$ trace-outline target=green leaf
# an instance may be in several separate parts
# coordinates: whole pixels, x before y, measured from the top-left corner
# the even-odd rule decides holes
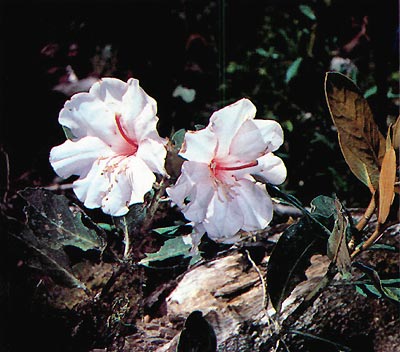
[[[321,195],[313,199],[310,204],[311,206],[311,212],[315,215],[313,216],[317,216],[321,218],[329,219],[335,216],[336,212],[335,200],[332,198],[327,196]]]
[[[117,228],[127,230],[129,234],[135,233],[140,227],[142,225],[146,215],[146,209],[144,205],[140,203],[131,205],[127,214],[121,217],[113,217],[113,223]]]
[[[174,225],[172,226],[166,227],[153,229],[152,231],[160,235],[167,236],[172,236],[176,234],[182,225]]]
[[[314,21],[316,20],[316,17],[313,10],[308,6],[306,5],[299,5],[299,8],[300,10],[305,16]]]
[[[378,272],[374,269],[359,262],[355,262],[354,266],[361,270],[366,275],[361,279],[365,279],[363,283],[358,282],[356,286],[357,292],[361,291],[365,294],[370,294],[377,298],[384,297],[395,303],[400,304],[400,278],[382,280]]]
[[[310,264],[310,259],[312,255],[319,253],[325,255],[327,246],[328,240],[332,233],[330,230],[333,226],[336,215],[336,211],[335,200],[329,197],[323,196],[319,196],[312,200],[311,205],[311,212],[307,211],[295,197],[285,194],[276,187],[268,184],[266,186],[269,193],[273,196],[277,196],[302,210],[304,216],[296,223],[286,229],[279,239],[269,259],[267,272],[268,292],[273,306],[278,313],[283,302],[289,295],[291,291],[302,281],[306,278],[304,273]]]
[[[171,138],[172,144],[173,142],[173,147],[176,152],[178,152],[181,148],[184,141],[186,130],[182,128],[175,132]]]
[[[346,76],[336,72],[327,72],[325,80],[325,90],[326,98],[330,113],[338,132],[339,143],[344,157],[353,174],[370,189],[372,194],[378,189],[379,183],[380,169],[385,152],[385,139],[380,132],[377,125],[374,120],[370,107],[357,86]]]
[[[74,246],[79,248],[84,251],[91,249],[103,250],[105,246],[104,235],[103,231],[98,227],[82,212],[75,212],[70,210],[68,198],[43,189],[26,188],[18,193],[28,204],[24,209],[28,218],[28,224],[42,245],[57,250],[62,250],[64,246]],[[84,219],[91,228],[87,227],[83,222]]]
[[[67,139],[72,140],[76,139],[76,137],[68,127],[64,126],[62,126],[63,131]]]
[[[297,198],[290,194],[281,191],[278,187],[268,183],[264,178],[259,175],[253,174],[252,175],[256,181],[263,183],[264,183],[269,194],[273,197],[279,198],[285,202],[286,203],[292,205],[300,210],[303,214],[308,215],[309,215],[308,211],[304,208],[302,204]]]
[[[327,237],[324,230],[309,217],[304,216],[296,223],[286,229],[279,239],[272,252],[268,264],[267,273],[268,293],[274,308],[279,313],[283,302],[290,294],[290,293],[298,284],[306,279],[305,274],[306,269],[310,266],[310,260],[311,256],[317,253],[324,253],[326,246]]]
[[[187,258],[192,256],[190,253],[191,245],[185,243],[182,236],[180,236],[167,240],[160,249],[160,250],[154,253],[147,253],[145,258],[138,263],[145,266],[150,266],[150,263],[159,261],[163,261],[174,257],[181,256],[184,258]]]
[[[364,94],[364,98],[366,99],[373,95],[377,93],[377,86],[375,85],[366,90]]]
[[[375,243],[366,250],[385,250],[393,252],[399,252],[399,248],[398,248],[394,246],[385,244]]]
[[[28,266],[42,272],[52,278],[55,282],[70,288],[80,288],[87,291],[85,284],[83,283],[74,276],[70,269],[68,257],[63,250],[55,250],[42,242],[31,229],[26,226],[21,231],[10,231],[9,234],[14,238],[22,242],[27,249],[27,257],[24,259]]]
[[[288,83],[297,75],[298,71],[303,59],[302,57],[299,57],[291,64],[287,70],[286,75],[285,82]]]

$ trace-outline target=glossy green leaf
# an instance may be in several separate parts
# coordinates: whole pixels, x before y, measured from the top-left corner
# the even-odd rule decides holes
[[[279,239],[272,252],[268,263],[267,274],[267,287],[269,296],[272,304],[276,311],[280,312],[283,301],[289,296],[291,292],[298,284],[306,279],[305,274],[306,269],[310,266],[310,260],[311,256],[317,253],[324,253],[326,246],[327,237],[325,235],[324,231],[309,218],[305,216],[297,222],[286,229]]]
[[[335,216],[337,209],[336,211],[335,200],[332,198],[327,196],[321,195],[313,199],[310,204],[311,206],[311,212],[312,212],[314,216],[318,216],[319,218],[323,218],[327,219],[331,218]]]
[[[145,266],[151,266],[151,263],[160,262],[172,258],[180,256],[184,259],[185,258],[190,258],[193,256],[190,252],[191,244],[185,243],[182,236],[178,236],[171,239],[166,240],[160,249],[160,250],[154,253],[147,253],[145,258],[138,263]]]

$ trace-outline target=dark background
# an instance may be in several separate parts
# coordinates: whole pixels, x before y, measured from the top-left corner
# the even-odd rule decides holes
[[[364,92],[377,85],[377,93],[368,98],[382,132],[387,130],[387,118],[398,116],[399,98],[388,98],[388,90],[398,96],[398,3],[394,1],[346,1],[342,0],[316,1],[195,0],[78,1],[8,1],[0,3],[1,20],[0,72],[1,76],[0,145],[10,161],[8,170],[5,154],[1,155],[0,179],[2,198],[6,191],[10,197],[18,190],[28,186],[44,186],[52,184],[55,175],[48,161],[49,150],[66,139],[57,120],[58,114],[68,97],[52,89],[65,78],[65,69],[69,64],[80,79],[93,75],[93,56],[108,44],[112,45],[114,66],[102,73],[125,80],[131,77],[138,78],[144,90],[158,101],[160,135],[169,136],[173,129],[194,128],[194,124],[207,124],[212,111],[243,97],[251,99],[258,109],[257,117],[274,118],[283,125],[286,141],[279,152],[288,168],[288,178],[282,188],[295,195],[306,205],[318,194],[331,195],[335,193],[349,207],[368,205],[369,191],[350,172],[342,157],[324,99],[323,80],[332,58],[336,54],[350,59],[358,68],[357,83]],[[9,299],[0,307],[7,311],[1,338],[21,348],[13,351],[40,350],[44,343],[52,346],[51,337],[62,342],[69,339],[57,311],[41,311],[39,306],[32,303],[36,293],[34,283],[22,281],[27,278],[20,272],[17,278],[9,278],[10,273],[0,273],[8,279],[1,281],[1,296]],[[343,47],[357,35],[364,16],[368,16],[368,40],[363,38],[352,52],[344,52]],[[196,90],[196,99],[191,105],[171,96],[178,83]],[[300,57],[304,60],[292,81],[285,83],[285,75],[292,62]],[[299,12],[299,5],[308,5],[316,15],[316,22]],[[307,50],[315,22],[315,42],[310,56]],[[43,48],[53,44],[58,48],[51,54],[44,54]],[[259,55],[256,51],[261,48],[272,53]]]

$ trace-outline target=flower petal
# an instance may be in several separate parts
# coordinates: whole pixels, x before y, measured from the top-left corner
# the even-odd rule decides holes
[[[128,206],[134,204],[143,202],[145,194],[151,190],[156,179],[154,174],[142,160],[134,156],[130,156],[126,161],[127,168],[126,171],[126,178],[123,174],[123,169],[115,174],[115,187],[112,188],[107,198],[102,201],[103,212],[116,216],[118,216],[126,214],[128,210]]]
[[[50,153],[50,163],[57,174],[61,177],[66,178],[72,175],[77,175],[86,176],[95,161],[101,156],[108,156],[113,154],[112,150],[102,141],[95,137],[85,137],[75,142],[68,140],[62,144],[53,148]]]
[[[213,181],[210,171],[207,164],[189,161],[185,161],[182,166],[182,172],[174,186],[167,188],[167,193],[170,197],[173,203],[177,204],[181,209],[187,219],[196,222],[202,222],[206,216],[207,209],[210,201],[215,191],[212,181]],[[185,203],[189,200],[188,204]]]
[[[208,207],[206,217],[203,224],[210,238],[216,241],[221,242],[236,235],[243,225],[243,215],[235,202],[220,198],[217,193],[214,193]]]
[[[276,185],[282,184],[285,180],[287,176],[287,170],[281,158],[277,157],[273,153],[269,153],[258,159],[258,165],[253,171],[249,170],[249,173],[254,174],[260,176],[267,182]]]
[[[253,161],[265,153],[268,145],[265,142],[260,130],[254,122],[256,120],[247,120],[241,126],[232,140],[231,145],[229,151],[229,155],[222,160],[221,164],[228,163],[228,164],[243,163]]]
[[[150,191],[155,180],[155,176],[148,167],[141,159],[134,156],[127,157],[119,156],[109,158],[100,160],[94,164],[87,176],[74,182],[74,190],[79,199],[84,202],[84,205],[89,208],[102,207],[103,212],[115,216],[120,216],[127,213],[131,204],[143,202],[145,194]]]
[[[111,109],[96,97],[88,93],[78,93],[65,103],[64,108],[60,111],[59,120],[60,124],[69,128],[74,136],[78,139],[88,136],[98,137],[111,148],[113,148],[116,152],[123,151],[127,148],[127,142],[118,131],[115,119],[115,111]]]
[[[179,155],[188,160],[192,160],[197,162],[209,164],[214,157],[217,144],[217,140],[215,135],[208,127],[198,131],[190,131],[186,132],[184,142]]]
[[[272,219],[273,213],[273,207],[271,199],[263,185],[245,179],[241,179],[234,189],[237,194],[235,201],[238,207],[240,208],[243,215],[243,226],[240,228],[246,231],[256,231],[264,228],[269,224]]]
[[[121,118],[126,129],[127,134],[131,139],[135,140],[140,144],[141,141],[148,138],[157,139],[161,139],[157,132],[158,117],[156,116],[157,110],[157,103],[153,98],[146,94],[144,90],[139,85],[139,81],[135,79],[129,79],[127,83],[127,90],[122,99],[122,104],[123,108],[121,111]]]
[[[266,145],[266,149],[268,152],[272,152],[278,149],[282,145],[284,136],[283,135],[283,130],[279,123],[273,120],[264,120],[256,119],[252,121],[259,129],[263,138],[264,142]]]
[[[166,174],[165,167],[164,169],[165,160],[167,152],[164,146],[163,140],[160,141],[151,139],[146,139],[141,142],[137,151],[136,156],[140,158],[147,164],[151,171],[164,175]]]
[[[101,101],[108,104],[116,103],[118,104],[122,99],[128,88],[128,84],[118,79],[109,77],[101,78],[101,81],[93,84],[89,92],[92,95],[96,97]]]
[[[221,159],[228,155],[232,139],[245,121],[247,120],[254,119],[256,112],[256,108],[250,100],[246,99],[242,99],[231,105],[214,112],[210,119],[210,129],[217,135],[218,141],[218,149],[216,153],[217,158]]]

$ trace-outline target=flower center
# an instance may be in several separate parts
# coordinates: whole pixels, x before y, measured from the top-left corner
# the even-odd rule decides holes
[[[258,161],[256,160],[250,162],[249,163],[235,166],[224,166],[216,164],[215,169],[218,170],[223,170],[230,171],[239,170],[256,166],[258,165]]]
[[[219,171],[233,171],[240,170],[256,166],[258,165],[258,161],[256,160],[243,164],[241,164],[230,166],[226,166],[222,165],[213,159],[210,164],[209,166],[214,175],[214,176],[218,178]]]
[[[215,188],[218,192],[218,196],[222,202],[224,199],[229,202],[235,197],[236,193],[233,189],[234,185],[230,176],[234,175],[228,175],[223,172],[226,171],[233,171],[240,170],[256,166],[258,165],[258,161],[254,160],[248,163],[231,166],[227,166],[221,165],[216,161],[212,160],[209,167],[214,177],[213,183]],[[229,177],[223,177],[227,175]]]
[[[122,126],[121,121],[121,114],[116,113],[115,115],[115,119],[118,130],[121,135],[128,144],[130,144],[133,148],[132,154],[133,154],[137,151],[138,147],[138,146],[137,142],[129,137],[125,132]]]

